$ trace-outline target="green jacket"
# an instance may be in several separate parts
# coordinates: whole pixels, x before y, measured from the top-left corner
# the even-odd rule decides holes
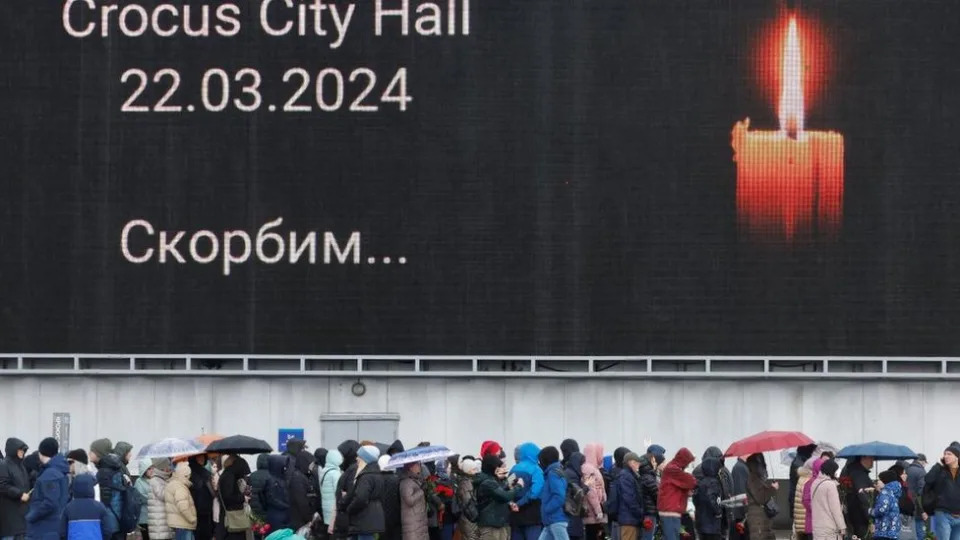
[[[504,487],[502,483],[492,476],[481,472],[475,478],[474,485],[478,510],[477,526],[482,527],[502,528],[509,525],[510,508],[509,503],[514,501],[520,490],[516,488],[509,490]]]

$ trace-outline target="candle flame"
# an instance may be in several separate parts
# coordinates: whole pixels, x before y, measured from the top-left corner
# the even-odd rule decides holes
[[[792,138],[799,139],[803,134],[803,115],[804,111],[802,71],[802,54],[798,32],[796,18],[791,16],[784,46],[781,71],[781,93],[779,107],[780,132]]]

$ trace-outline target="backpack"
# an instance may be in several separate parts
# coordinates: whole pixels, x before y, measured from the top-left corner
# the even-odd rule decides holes
[[[586,492],[580,485],[575,482],[566,481],[566,488],[564,504],[564,510],[565,514],[575,517],[581,517],[585,515],[586,510],[584,502]],[[560,477],[566,479],[564,475],[556,471],[553,472]]]
[[[111,501],[111,510],[117,518],[120,533],[127,534],[137,529],[141,513],[143,501],[139,492],[135,488],[128,477],[122,471],[114,474],[111,482],[113,491]]]

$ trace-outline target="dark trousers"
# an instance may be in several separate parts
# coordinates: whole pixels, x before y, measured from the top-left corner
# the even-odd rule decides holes
[[[148,525],[146,524],[142,524],[138,526],[143,540],[149,540],[149,534]]]
[[[585,540],[603,540],[605,537],[605,524],[586,524],[586,533]]]

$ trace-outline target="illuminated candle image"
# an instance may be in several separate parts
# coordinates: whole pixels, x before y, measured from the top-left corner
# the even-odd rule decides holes
[[[839,236],[842,220],[844,181],[844,142],[842,134],[831,131],[809,131],[804,127],[804,78],[802,45],[795,17],[791,17],[787,25],[780,61],[781,84],[778,107],[780,131],[750,130],[750,118],[736,124],[732,133],[732,143],[737,170],[736,194],[738,223],[741,234],[755,241],[789,243],[834,240]]]

